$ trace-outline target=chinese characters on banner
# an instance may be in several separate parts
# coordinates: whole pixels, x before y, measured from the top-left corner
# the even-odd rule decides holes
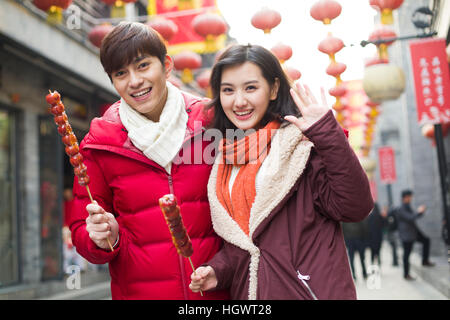
[[[445,43],[445,39],[432,39],[428,40],[410,41],[410,52],[414,78],[417,108],[418,121],[420,125],[425,124],[430,124],[445,123],[450,121],[450,81],[449,68],[445,51],[446,47]]]
[[[385,146],[378,149],[379,162],[379,166],[380,178],[381,182],[387,184],[391,184],[395,182],[397,178],[396,176],[395,155],[394,151],[392,147]]]

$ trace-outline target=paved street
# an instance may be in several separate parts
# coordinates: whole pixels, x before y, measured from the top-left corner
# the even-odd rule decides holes
[[[359,300],[448,300],[448,298],[428,283],[422,279],[414,272],[413,268],[411,268],[411,275],[417,279],[414,281],[407,281],[403,279],[403,274],[401,262],[401,248],[399,251],[400,266],[394,268],[391,263],[392,259],[390,248],[388,243],[384,241],[382,249],[382,265],[380,269],[380,276],[379,281],[375,276],[369,277],[368,281],[364,281],[362,275],[361,266],[358,255],[355,255],[355,267],[357,279],[355,283]],[[366,250],[366,266],[370,267],[370,251]],[[416,254],[411,257],[411,261],[420,257]]]

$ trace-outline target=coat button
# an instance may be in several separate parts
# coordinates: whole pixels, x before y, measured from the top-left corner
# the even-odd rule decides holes
[[[189,113],[193,110],[191,108],[187,108],[186,111],[188,113]]]

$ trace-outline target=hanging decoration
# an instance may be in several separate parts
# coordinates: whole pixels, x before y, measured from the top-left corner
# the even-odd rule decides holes
[[[285,72],[292,81],[295,81],[301,78],[301,72],[295,68],[289,66],[285,66],[284,69]]]
[[[293,53],[292,48],[288,45],[282,43],[278,43],[269,50],[277,57],[281,64],[282,64],[287,60],[291,58]]]
[[[47,13],[47,22],[51,24],[58,24],[62,22],[63,17],[62,12],[68,8],[71,4],[73,0],[33,0],[33,4],[39,9]]]
[[[205,91],[206,93],[206,97],[211,98],[212,98],[212,93],[210,85],[211,69],[209,68],[203,71],[197,76],[196,81],[199,87]]]
[[[310,14],[315,20],[322,21],[326,25],[330,24],[332,20],[339,16],[341,12],[342,8],[340,4],[336,1],[332,0],[320,0],[315,3],[310,9]]]
[[[162,36],[165,41],[166,45],[167,46],[169,42],[178,31],[178,26],[171,20],[161,17],[157,17],[148,21],[147,24],[149,26],[155,30]]]
[[[126,17],[126,13],[125,8],[126,3],[133,3],[137,1],[138,0],[100,0],[109,6],[111,6],[111,18],[124,18]]]
[[[381,25],[376,27],[374,31],[369,35],[369,41],[374,42],[382,40],[386,41],[392,39],[391,41],[376,44],[379,58],[381,60],[389,61],[388,50],[388,46],[389,46],[396,40],[394,40],[397,36],[397,35],[393,29],[387,26]]]
[[[369,0],[370,5],[381,13],[381,23],[385,25],[387,24],[391,25],[394,21],[393,16],[393,10],[395,10],[399,8],[402,4],[404,0]]]
[[[101,46],[101,43],[103,39],[113,28],[113,26],[109,23],[106,23],[99,25],[92,28],[88,35],[88,38],[92,44],[98,48],[102,47]]]
[[[190,51],[185,51],[178,54],[173,57],[174,66],[176,70],[182,71],[181,79],[183,83],[187,84],[193,82],[193,75],[192,71],[201,67],[202,63],[202,59],[200,55],[194,52]]]
[[[271,33],[271,30],[280,24],[281,20],[281,15],[276,11],[272,9],[265,7],[264,7],[254,14],[251,20],[251,23],[255,28],[263,30],[265,34],[267,34]]]
[[[217,37],[226,33],[228,29],[228,27],[223,17],[217,14],[208,12],[203,14],[197,15],[192,21],[192,27],[196,33],[205,38],[205,46],[204,53],[209,53],[216,52],[218,49],[216,43]]]

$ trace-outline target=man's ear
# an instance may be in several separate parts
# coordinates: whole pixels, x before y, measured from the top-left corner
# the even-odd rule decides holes
[[[173,60],[170,55],[166,55],[165,58],[164,62],[165,74],[167,79],[169,78],[171,73],[173,69]]]
[[[277,97],[278,92],[280,84],[280,82],[278,78],[275,78],[274,84],[273,85],[271,89],[270,100],[275,100]]]

